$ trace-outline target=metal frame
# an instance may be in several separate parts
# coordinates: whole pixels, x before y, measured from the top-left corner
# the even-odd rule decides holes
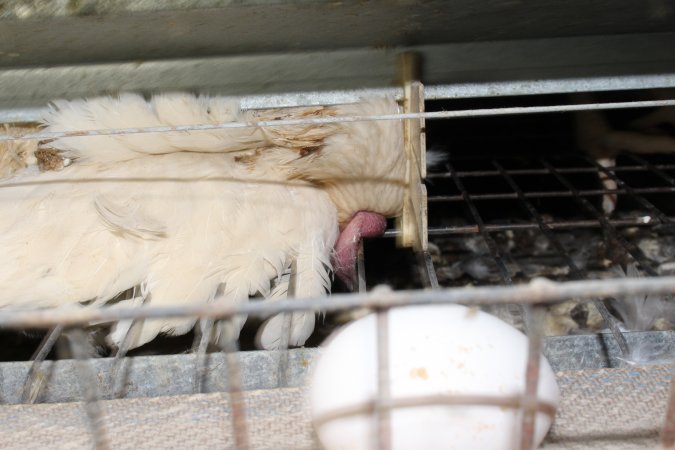
[[[83,358],[82,348],[84,337],[81,332],[73,332],[73,326],[86,324],[92,321],[110,321],[132,318],[139,319],[157,317],[185,316],[221,318],[225,320],[238,314],[248,314],[252,316],[266,316],[273,313],[306,310],[335,310],[366,307],[380,312],[378,346],[380,356],[386,339],[386,331],[382,332],[386,323],[386,310],[392,307],[415,304],[460,303],[470,305],[487,305],[516,303],[535,306],[572,298],[585,298],[640,294],[675,294],[675,277],[585,281],[556,283],[541,279],[528,284],[508,287],[486,287],[467,290],[458,288],[408,292],[385,292],[380,290],[364,294],[336,295],[327,303],[325,299],[287,300],[265,305],[259,302],[233,307],[218,305],[206,305],[166,308],[147,306],[123,310],[111,308],[68,310],[5,312],[0,315],[0,327],[47,327],[59,324],[68,328],[68,339],[75,354],[79,356],[80,362],[76,369],[79,375],[84,398],[88,406],[86,410],[94,435],[101,437],[96,448],[106,448],[104,422],[100,409],[96,405],[98,399],[103,398],[93,381],[91,370]],[[542,408],[550,414],[550,408],[537,404],[536,393],[530,391],[520,398],[499,399],[495,398],[431,398],[381,402],[372,407],[379,411],[382,417],[379,448],[387,448],[387,411],[392,408],[413,406],[418,400],[425,404],[476,404],[529,409],[532,414]],[[227,366],[228,387],[234,407],[233,430],[237,430],[237,449],[247,448],[245,433],[245,415],[240,397],[241,393],[239,362],[231,347],[224,355]],[[672,435],[672,418],[675,395],[671,395],[667,424],[664,428],[662,442],[665,447]],[[532,369],[533,359],[538,364],[539,348],[530,351],[528,361],[528,383],[536,383],[538,373]],[[532,421],[526,423],[520,448],[531,448],[533,425]],[[386,389],[386,358],[379,359],[380,388]],[[531,329],[528,334],[530,345],[542,346],[542,337],[534,341]],[[363,405],[350,413],[362,412]],[[199,358],[204,355],[198,352],[194,357]],[[350,412],[342,411],[336,417]]]

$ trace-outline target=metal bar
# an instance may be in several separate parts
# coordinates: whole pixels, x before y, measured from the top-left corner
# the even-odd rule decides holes
[[[128,359],[134,363],[130,366],[129,385],[134,387],[128,391],[126,398],[186,395],[192,394],[193,384],[192,380],[194,355],[183,353],[171,355],[137,356]],[[588,334],[544,337],[543,355],[548,358],[554,372],[632,366],[622,356],[611,333]],[[277,388],[275,351],[255,351],[239,351],[239,358],[242,375],[242,388],[246,391]],[[74,368],[75,361],[71,359],[48,362],[53,366],[51,383],[39,402],[50,403],[74,402],[82,400],[77,388],[76,372]],[[672,351],[675,347],[675,331],[655,331],[651,332],[625,332],[630,349],[636,346],[655,349],[659,353],[658,360],[649,362],[668,364],[672,362]],[[289,349],[290,356],[289,385],[293,387],[304,387],[316,359],[323,353],[321,348]],[[21,387],[31,363],[26,361],[0,365],[5,382],[0,386],[0,394],[6,403],[21,404]],[[226,360],[224,353],[209,353],[208,380],[204,392],[227,392],[227,377],[224,371]],[[111,358],[95,358],[90,361],[95,373],[109,373],[113,362]],[[102,393],[109,387],[107,378],[101,377],[96,380]]]
[[[545,222],[532,203],[525,198],[523,190],[521,188],[509,174],[505,172],[501,164],[497,161],[492,161],[497,170],[501,172],[504,179],[516,193],[520,199],[520,203],[531,217],[536,221],[540,230],[551,244],[555,247],[558,253],[563,256],[573,278],[578,280],[587,278],[587,274],[575,264],[573,259],[566,250],[560,241]],[[591,301],[603,318],[604,322],[609,328],[616,340],[624,356],[628,357],[629,353],[628,346],[625,339],[614,318],[609,312],[603,303],[596,298]]]
[[[428,231],[430,236],[440,236],[453,235],[474,234],[478,234],[478,227],[474,225],[464,225],[464,226],[430,227]],[[547,225],[552,229],[596,228],[603,226],[598,220],[575,220],[573,221],[564,221],[548,222]],[[644,216],[631,219],[609,219],[608,222],[616,227],[642,227],[651,225],[651,216]],[[512,224],[489,224],[484,227],[489,232],[495,231],[520,230],[537,229],[539,225],[532,223],[516,223]],[[397,230],[387,230],[382,237],[393,237],[397,235]]]
[[[457,171],[455,176],[462,177],[473,177],[496,176],[500,175],[499,171],[493,170],[473,170],[471,171]],[[549,173],[547,169],[505,169],[511,175],[548,175]],[[560,173],[569,174],[594,173],[598,171],[593,167],[566,167],[557,169]],[[618,166],[611,169],[618,172],[650,171],[654,169],[647,169],[641,166]],[[447,172],[434,172],[427,175],[426,179],[445,178],[451,178],[451,174]],[[675,164],[659,164],[652,167],[664,170],[675,170]],[[466,159],[475,160],[476,156],[472,156]],[[454,157],[455,160],[464,160],[460,157]],[[635,155],[628,155],[632,157]]]
[[[358,293],[365,293],[367,290],[366,278],[365,269],[365,263],[364,246],[362,238],[359,242],[356,263],[356,271],[357,281],[355,284],[358,288]]]
[[[675,87],[675,74],[660,74],[656,75],[648,74],[645,75],[607,76],[583,78],[547,79],[507,81],[476,83],[460,83],[448,85],[437,85],[427,87],[426,100],[464,98],[494,97],[503,96],[532,95],[559,93],[567,93],[640,89],[653,89]]]
[[[448,119],[453,118],[546,113],[617,109],[675,106],[675,100],[655,100],[651,101],[621,102],[522,107],[493,108],[447,111],[374,115],[339,116],[316,118],[237,122],[226,122],[214,124],[201,124],[169,126],[117,128],[90,130],[79,130],[63,132],[41,132],[22,135],[0,135],[0,142],[16,140],[45,140],[69,137],[106,136],[172,132],[203,131],[225,129],[256,128],[302,125],[316,125],[342,123],[417,119]]]
[[[287,313],[281,315],[282,325],[280,335],[277,370],[277,375],[278,387],[288,387],[289,354],[288,350],[289,346],[292,321],[292,315]],[[295,298],[297,290],[297,276],[298,272],[297,265],[297,259],[293,259],[290,266],[289,281],[286,297],[290,299]]]
[[[522,398],[522,405],[523,415],[521,423],[520,450],[529,450],[534,448],[534,437],[536,426],[536,417],[538,401],[537,395],[540,370],[540,364],[543,345],[543,339],[542,324],[544,317],[544,312],[540,307],[527,305],[525,308],[525,317],[528,341],[527,360],[526,366],[525,389]]]
[[[675,366],[673,366],[673,371],[670,386],[669,400],[668,403],[665,420],[663,428],[661,432],[661,446],[663,450],[672,450],[675,446]]]
[[[420,270],[422,278],[427,280],[427,287],[434,289],[439,289],[440,286],[437,277],[436,271],[430,254],[428,250],[421,252],[417,253],[418,261],[419,261],[418,266]]]
[[[325,297],[282,300],[274,303],[255,301],[234,305],[219,303],[208,303],[174,306],[161,306],[145,305],[132,308],[114,308],[108,307],[94,308],[62,307],[37,310],[5,311],[0,312],[0,328],[46,328],[59,324],[66,326],[85,325],[92,322],[104,323],[137,318],[147,319],[179,317],[203,317],[224,318],[245,314],[255,317],[264,317],[283,312],[312,311],[324,311],[329,312],[363,307],[373,309],[388,307],[437,303],[442,304],[492,305],[515,303],[529,304],[553,303],[572,298],[585,299],[596,297],[675,294],[675,276],[664,277],[626,278],[564,282],[560,283],[541,278],[533,279],[530,283],[511,286],[497,286],[475,287],[471,289],[453,288],[413,291],[371,291],[365,294],[333,294],[328,302]]]
[[[207,351],[209,343],[213,334],[214,324],[214,320],[209,318],[200,320],[200,326],[201,332],[195,353],[193,385],[193,391],[195,394],[204,392],[204,388],[206,380],[208,361],[208,356]]]
[[[377,430],[374,437],[376,441],[376,448],[379,450],[389,450],[392,446],[391,409],[391,401],[392,403],[390,384],[389,357],[389,333],[388,310],[384,309],[379,309],[376,315],[376,333],[377,371],[376,375],[377,379],[377,393],[374,408]]]
[[[646,74],[629,76],[608,76],[584,78],[544,79],[472,83],[456,83],[445,85],[426,86],[425,99],[434,100],[544,94],[607,91],[637,89],[650,89],[675,87],[675,74]],[[274,108],[352,103],[368,96],[391,96],[399,99],[403,97],[403,89],[399,87],[384,88],[354,89],[298,92],[293,92],[278,94],[248,95],[241,98],[242,109],[251,109]],[[32,122],[39,121],[48,112],[48,108],[2,108],[0,112],[0,123]]]
[[[126,396],[127,385],[130,369],[132,364],[132,360],[125,358],[128,352],[139,335],[143,324],[142,320],[136,319],[132,320],[126,333],[119,346],[114,353],[113,364],[109,373],[110,385],[110,391],[109,395],[111,399],[122,398]],[[140,294],[137,286],[125,292],[122,297],[133,302],[140,300],[142,304],[146,303],[148,296],[144,289],[140,287]],[[123,325],[118,323],[117,326]]]
[[[276,108],[287,108],[309,106],[322,106],[355,103],[367,97],[388,96],[399,100],[403,98],[403,89],[396,87],[390,88],[372,88],[353,90],[332,90],[305,92],[293,92],[280,94],[250,95],[239,98],[242,110],[247,110]],[[0,124],[7,123],[25,123],[38,122],[48,115],[50,110],[48,107],[26,107],[22,108],[0,108]]]
[[[132,342],[140,331],[143,321],[134,319],[132,322],[123,340],[114,355],[114,361],[110,372],[111,388],[110,397],[114,399],[117,398],[122,398],[126,396],[127,383],[131,364],[131,360],[127,359],[126,356],[131,347]]]
[[[619,234],[603,214],[599,213],[595,207],[583,197],[573,197],[590,213],[595,216],[598,221],[602,224],[602,229],[608,233],[609,237],[620,244],[640,265],[643,270],[650,276],[658,275],[640,249],[633,244],[627,241]],[[577,193],[576,188],[564,177],[558,173],[556,169],[545,160],[540,160],[563,185],[571,191]]]
[[[32,362],[31,366],[26,376],[21,395],[22,403],[35,403],[39,397],[49,376],[45,372],[41,370],[40,366],[53,348],[63,331],[63,326],[57,325],[50,330],[41,342],[36,351],[31,358]]]
[[[406,398],[397,398],[392,400],[391,405],[392,408],[411,408],[433,406],[492,406],[502,408],[512,408],[510,409],[522,408],[522,398],[518,396],[490,396],[437,394],[432,396],[418,396]],[[315,418],[314,423],[317,428],[334,420],[357,415],[372,414],[376,409],[375,401],[371,401],[356,405],[339,409],[332,410]],[[555,417],[556,407],[548,402],[536,402],[536,411],[542,413],[551,417]]]
[[[567,198],[574,197],[574,194],[568,191],[535,191],[524,193],[524,198]],[[488,200],[511,199],[518,199],[517,193],[498,193],[496,194],[472,194],[472,200]],[[653,188],[630,188],[634,194],[664,194],[675,193],[675,187],[655,187]],[[578,191],[579,196],[597,196],[609,194],[626,194],[629,192],[625,189],[595,189],[593,190],[586,190]],[[428,201],[433,203],[462,201],[462,195],[436,195],[428,198]],[[671,220],[667,216],[665,220]]]
[[[105,450],[110,448],[105,427],[105,423],[103,413],[99,402],[100,396],[97,388],[96,377],[88,362],[89,355],[87,353],[86,336],[83,330],[79,329],[71,329],[65,335],[67,338],[71,352],[77,361],[78,377],[84,400],[84,407],[95,449],[100,450]]]
[[[237,450],[247,450],[249,447],[249,440],[246,410],[242,391],[241,370],[238,353],[236,335],[231,328],[235,326],[231,319],[222,322],[223,334],[227,337],[224,341],[223,346],[223,350],[225,354],[228,385],[231,413],[231,423],[234,440],[234,448]]]

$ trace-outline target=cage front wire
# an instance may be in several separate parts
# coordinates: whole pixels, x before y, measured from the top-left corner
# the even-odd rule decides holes
[[[358,293],[333,295],[331,299],[286,300],[272,303],[252,302],[242,305],[205,304],[174,307],[140,306],[128,309],[98,307],[25,311],[0,311],[0,328],[43,328],[49,331],[32,358],[33,362],[24,384],[22,402],[35,403],[48,379],[41,366],[61,334],[65,335],[71,354],[77,359],[80,385],[92,438],[96,448],[109,448],[108,433],[99,400],[107,396],[98,391],[94,375],[88,364],[84,333],[78,327],[127,319],[137,321],[150,318],[190,316],[200,319],[202,331],[194,343],[194,393],[203,392],[209,331],[216,320],[226,321],[238,315],[261,317],[297,311],[333,311],[366,308],[377,313],[378,392],[373,402],[317,419],[321,422],[353,414],[368,412],[376,414],[378,430],[375,448],[391,448],[390,421],[391,409],[424,405],[459,405],[473,404],[522,409],[523,413],[520,449],[532,448],[536,412],[554,415],[553,407],[537,400],[537,387],[543,336],[540,324],[543,306],[572,298],[590,302],[598,309],[624,355],[630,353],[624,335],[602,300],[625,295],[675,294],[675,276],[660,276],[639,248],[618,232],[619,227],[657,225],[663,229],[672,230],[673,220],[644,195],[651,194],[672,194],[675,190],[675,179],[666,172],[674,166],[652,162],[641,156],[628,154],[631,164],[607,168],[587,155],[578,166],[558,167],[545,158],[538,158],[536,168],[508,168],[498,157],[487,160],[492,168],[479,170],[460,170],[452,159],[445,163],[444,170],[429,175],[430,180],[448,179],[454,186],[455,194],[429,196],[429,205],[461,203],[467,210],[474,225],[428,227],[428,236],[479,235],[496,267],[503,286],[466,289],[440,287],[429,248],[419,248],[421,267],[430,290],[366,292],[363,246],[357,259]],[[442,396],[423,398],[392,399],[389,390],[386,346],[388,337],[387,309],[398,306],[430,303],[461,303],[467,305],[518,305],[529,342],[525,392],[522,396],[505,398]],[[0,141],[27,139],[39,140],[71,135],[84,136],[205,130],[218,128],[291,125],[353,121],[400,120],[411,121],[520,114],[675,105],[675,100],[475,109],[427,112],[417,111],[385,116],[284,120],[270,122],[207,124],[171,127],[102,130],[61,133],[38,133],[22,136],[0,136]],[[600,227],[610,240],[625,250],[649,277],[639,279],[588,280],[587,272],[576,263],[556,234],[556,230],[581,227]],[[507,262],[507,256],[495,240],[494,232],[537,229],[563,258],[572,281],[558,282],[536,279],[526,284],[514,284],[514,275]],[[250,448],[236,341],[229,341],[224,348],[231,408],[231,432],[237,449]],[[514,200],[528,217],[527,223],[488,223],[482,216],[478,204],[485,200]],[[606,217],[588,198],[615,195],[629,197],[648,212],[648,216],[613,219]],[[533,202],[544,198],[569,198],[591,217],[583,220],[552,220],[540,213]],[[115,354],[110,379],[114,383],[109,392],[111,398],[123,397],[126,373],[125,356],[128,349],[123,344]],[[671,382],[670,396],[661,436],[662,448],[671,448],[675,443],[675,383]],[[473,177],[499,177],[512,191],[472,194],[465,181]],[[614,181],[616,188],[578,189],[567,177],[580,173],[590,173]],[[523,175],[545,175],[557,180],[561,188],[553,190],[526,190],[519,185],[517,177]],[[621,173],[646,172],[662,181],[665,187],[633,187],[621,178]],[[277,373],[283,374],[288,363],[288,352],[282,352]],[[385,236],[399,236],[402,230],[386,231]]]

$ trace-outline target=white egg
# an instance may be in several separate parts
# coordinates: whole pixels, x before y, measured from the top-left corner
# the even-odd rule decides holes
[[[527,338],[518,330],[487,313],[457,305],[396,307],[388,312],[390,389],[392,398],[397,399],[438,394],[504,396],[522,395],[525,388],[525,372],[527,356]],[[322,424],[321,417],[329,413],[373,401],[377,394],[376,316],[372,314],[346,326],[330,338],[314,370],[310,392],[312,412],[318,437],[327,450],[372,449],[377,424],[372,415],[364,414],[336,419]],[[442,405],[395,408],[391,414],[391,441],[393,450],[416,449],[518,449],[522,414],[516,409],[494,406]],[[557,406],[559,393],[554,374],[548,362],[542,356],[538,389],[538,399]],[[539,412],[536,418],[535,445],[540,444],[551,425],[551,417]]]

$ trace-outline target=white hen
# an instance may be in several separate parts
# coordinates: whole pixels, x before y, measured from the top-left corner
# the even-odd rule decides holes
[[[280,278],[296,260],[296,297],[321,296],[331,287],[329,273],[333,264],[338,275],[349,278],[358,238],[383,232],[384,217],[400,214],[405,186],[405,158],[400,120],[284,127],[224,129],[194,132],[62,138],[41,144],[43,148],[55,149],[74,162],[62,170],[37,174],[20,173],[0,183],[0,307],[45,307],[91,301],[101,305],[131,287],[140,286],[140,296],[127,302],[169,305],[210,301],[241,303],[257,292],[269,297],[272,280]],[[236,101],[179,94],[158,96],[148,102],[132,94],[115,97],[57,103],[45,120],[47,132],[243,121],[337,115],[391,114],[399,111],[393,99],[372,99],[351,105],[240,112]],[[183,334],[195,324],[191,319],[158,320],[146,320],[132,338],[131,347],[141,346],[161,333]],[[314,329],[314,314],[297,312],[291,319],[290,345],[302,345]],[[265,323],[258,340],[264,348],[275,348],[280,343],[281,320],[274,318]],[[121,322],[108,337],[111,345],[119,346],[130,324]],[[279,297],[284,288],[276,287],[273,297]]]

